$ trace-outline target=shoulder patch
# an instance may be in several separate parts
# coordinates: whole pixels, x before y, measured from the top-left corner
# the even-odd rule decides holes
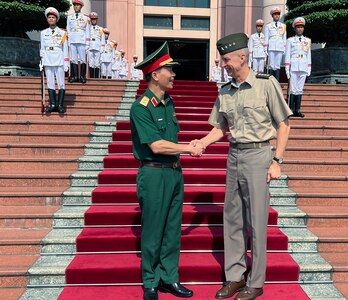
[[[149,98],[146,96],[145,96],[141,99],[140,103],[141,105],[146,106],[147,106],[149,102]]]
[[[256,78],[265,79],[269,79],[271,75],[270,74],[258,73],[256,74]]]
[[[231,81],[230,81],[226,83],[221,86],[222,89],[224,87],[231,84]]]

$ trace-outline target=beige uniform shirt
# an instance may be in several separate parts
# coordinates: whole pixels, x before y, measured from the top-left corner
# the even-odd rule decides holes
[[[279,123],[287,119],[292,113],[284,99],[281,87],[276,79],[272,76],[268,78],[257,78],[255,72],[250,70],[248,77],[239,87],[232,82],[223,86],[221,89],[210,116],[209,123],[215,127],[227,131],[230,143],[244,143],[268,141],[272,139],[276,138],[276,133]]]

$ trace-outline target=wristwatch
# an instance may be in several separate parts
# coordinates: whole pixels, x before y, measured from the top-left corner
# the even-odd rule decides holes
[[[283,163],[283,159],[281,158],[279,158],[275,156],[273,158],[274,162],[275,160],[278,164],[282,164]]]

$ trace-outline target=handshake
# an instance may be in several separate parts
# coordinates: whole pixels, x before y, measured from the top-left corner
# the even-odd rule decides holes
[[[190,142],[188,146],[189,146],[189,151],[191,156],[196,157],[201,157],[204,152],[206,148],[203,142],[200,140],[195,139]]]

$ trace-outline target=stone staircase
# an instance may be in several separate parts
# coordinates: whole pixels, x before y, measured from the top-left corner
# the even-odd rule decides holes
[[[71,186],[72,177],[81,163],[80,158],[87,152],[97,157],[105,152],[107,143],[111,141],[111,135],[114,130],[117,114],[122,114],[122,100],[130,86],[135,85],[135,90],[138,83],[122,81],[113,81],[91,80],[85,85],[75,84],[67,84],[66,103],[67,112],[62,116],[55,113],[49,115],[41,114],[41,108],[40,79],[32,77],[19,78],[11,77],[0,77],[0,232],[0,299],[18,299],[28,285],[27,276],[28,270],[40,256],[42,245],[42,240],[50,231],[54,223],[53,216],[61,207],[63,200],[62,193]]]
[[[0,78],[0,96],[8,112],[1,111],[0,138],[1,171],[5,169],[2,164],[9,170],[1,179],[6,182],[1,189],[0,199],[2,232],[0,242],[2,270],[8,269],[0,274],[1,285],[0,294],[8,299],[19,299],[25,285],[29,287],[20,299],[57,299],[65,283],[65,270],[76,253],[75,239],[84,226],[84,213],[91,204],[91,194],[97,185],[97,174],[104,168],[103,157],[109,153],[129,153],[130,145],[126,143],[117,145],[118,150],[110,145],[112,132],[118,120],[127,120],[129,108],[134,99],[137,87],[135,83],[110,81],[102,82],[90,81],[83,89],[78,85],[67,85],[68,112],[63,118],[53,114],[48,118],[40,114],[40,92],[38,79],[21,79],[21,87],[34,84],[36,93],[31,88],[18,92],[13,79]],[[300,266],[300,282],[311,299],[345,299],[331,283],[333,279],[341,282],[336,285],[344,294],[347,277],[337,277],[338,273],[344,275],[344,267],[336,266],[334,260],[329,264],[318,254],[318,250],[329,256],[333,253],[341,259],[341,266],[347,251],[347,236],[344,227],[348,222],[343,207],[347,205],[347,170],[344,166],[347,159],[347,134],[342,127],[347,126],[348,118],[344,109],[348,102],[348,88],[344,86],[330,86],[306,85],[303,107],[306,118],[302,120],[295,119],[291,121],[292,131],[282,178],[271,183],[272,207],[278,211],[279,227],[289,238],[289,251]],[[35,130],[54,131],[53,135],[34,134]],[[108,85],[123,83],[124,94],[119,86],[109,90]],[[202,119],[207,120],[210,108],[202,113]],[[83,134],[86,123],[93,127]],[[4,130],[14,139],[9,143]],[[25,257],[26,261],[18,261],[16,257]],[[8,289],[11,285],[22,289]],[[30,209],[20,211],[21,206]],[[104,97],[104,91],[111,94]],[[72,136],[66,133],[67,127]],[[6,89],[10,84],[12,91]],[[54,124],[62,127],[55,129]],[[72,129],[76,125],[81,129]],[[34,184],[40,184],[36,190]],[[332,212],[336,206],[338,212]],[[34,231],[30,226],[37,226]],[[26,172],[24,166],[31,170]],[[15,268],[17,261],[21,264]],[[306,228],[307,222],[311,231]]]
[[[288,176],[290,189],[297,194],[297,205],[306,215],[306,223],[310,231],[318,237],[318,249],[321,255],[333,267],[333,281],[336,287],[341,291],[345,298],[348,298],[348,85],[307,85],[303,107],[306,117],[301,120],[295,119],[291,120],[292,130],[292,135],[296,134],[297,144],[290,147],[286,154],[286,160],[283,172]],[[304,143],[300,142],[305,137]]]

